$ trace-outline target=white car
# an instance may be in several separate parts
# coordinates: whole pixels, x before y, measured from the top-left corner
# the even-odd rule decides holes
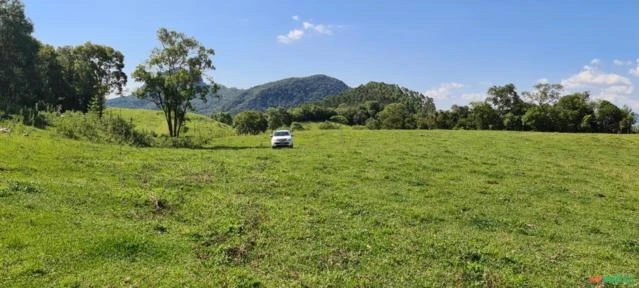
[[[271,144],[272,148],[282,147],[286,147],[293,148],[294,144],[292,136],[294,136],[287,130],[278,130],[273,132],[271,139]]]

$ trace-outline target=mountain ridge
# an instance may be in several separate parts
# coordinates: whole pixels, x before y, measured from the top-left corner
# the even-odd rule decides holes
[[[233,114],[248,110],[254,110],[263,111],[270,107],[278,107],[291,108],[302,104],[321,101],[330,96],[341,94],[350,89],[345,83],[338,79],[321,74],[302,77],[291,77],[254,86],[248,89],[231,88],[221,85],[217,93],[220,97],[211,94],[206,96],[207,102],[197,99],[192,101],[196,113],[208,115],[218,112],[227,112]],[[106,100],[108,107],[158,110],[154,103],[132,96],[125,96]]]

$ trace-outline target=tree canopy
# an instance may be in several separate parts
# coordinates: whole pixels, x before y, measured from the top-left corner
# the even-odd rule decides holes
[[[211,57],[215,54],[213,49],[207,48],[199,43],[196,39],[181,33],[163,28],[156,33],[162,48],[155,48],[146,63],[137,67],[133,73],[134,80],[144,84],[135,93],[139,98],[152,100],[164,113],[170,137],[178,137],[184,125],[186,113],[194,109],[190,101],[197,98],[206,102],[206,94],[217,92],[218,86],[213,83],[212,79],[207,77],[207,72],[215,69]],[[204,80],[208,80],[207,84]]]

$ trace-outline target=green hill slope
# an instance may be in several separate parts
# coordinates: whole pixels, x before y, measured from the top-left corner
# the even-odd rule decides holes
[[[219,137],[208,149],[171,149],[102,145],[53,137],[43,137],[44,131],[35,129],[28,133],[0,134],[0,252],[2,263],[0,286],[17,287],[122,287],[296,287],[587,287],[588,276],[618,274],[639,275],[639,220],[637,216],[639,155],[637,135],[557,134],[474,131],[430,131],[310,130],[296,132],[296,149],[271,150],[268,135]]]

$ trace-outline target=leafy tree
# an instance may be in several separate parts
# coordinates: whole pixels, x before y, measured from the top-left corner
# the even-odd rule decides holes
[[[40,101],[51,107],[62,108],[62,101],[65,97],[69,97],[73,95],[70,85],[66,80],[64,72],[65,68],[61,64],[58,58],[58,54],[54,46],[47,45],[42,45],[38,52],[38,68],[40,85],[39,87]]]
[[[563,86],[561,84],[539,83],[534,86],[535,90],[531,92],[524,92],[523,95],[525,98],[539,106],[544,106],[551,105],[558,101],[561,95],[561,91],[563,90]]]
[[[633,125],[635,124],[637,117],[628,106],[624,106],[622,110],[623,116],[621,121],[620,122],[620,133],[632,133]]]
[[[471,108],[467,106],[452,105],[450,110],[449,121],[451,122],[450,127],[456,129],[476,129],[474,125],[470,124],[471,120],[469,119],[471,110]]]
[[[214,84],[210,85],[203,83],[207,71],[215,69],[211,58],[214,54],[214,50],[204,47],[195,38],[189,37],[184,34],[162,28],[158,31],[157,35],[162,47],[153,50],[150,57],[146,63],[137,67],[133,74],[135,80],[145,84],[136,91],[136,96],[143,99],[148,99],[155,103],[164,113],[170,137],[178,137],[184,124],[187,111],[194,109],[190,101],[197,98],[206,102],[206,94],[217,92],[218,86]],[[212,79],[206,79],[212,84]]]
[[[268,127],[268,120],[266,116],[262,113],[258,111],[246,111],[238,114],[234,117],[233,124],[238,134],[245,134],[256,135],[262,133],[266,131]]]
[[[269,129],[274,130],[283,127],[289,126],[292,122],[291,116],[286,109],[280,107],[278,108],[268,108],[266,112],[267,117],[268,121],[268,125]]]
[[[610,102],[605,100],[603,100],[597,103],[595,111],[597,126],[599,132],[610,133],[616,133],[620,132],[621,128],[620,123],[624,118],[624,112],[616,106]]]
[[[468,128],[472,128],[482,130],[492,130],[501,128],[501,122],[499,116],[497,112],[490,104],[483,102],[475,102],[471,104],[470,112],[468,116],[469,126]]]
[[[73,110],[85,112],[91,110],[96,112],[101,118],[105,105],[105,96],[114,92],[121,94],[127,82],[127,75],[123,72],[124,66],[124,56],[120,51],[108,46],[98,45],[88,42],[83,45],[73,47],[69,46],[58,48],[56,52],[58,63],[51,61],[50,65],[59,65],[63,68],[62,74],[66,83],[59,83],[48,87],[57,95],[62,95],[59,100],[63,110]],[[54,79],[50,79],[49,84],[54,83]]]
[[[365,125],[368,129],[372,130],[376,130],[381,128],[381,124],[379,120],[375,118],[371,117],[372,118],[367,119],[365,123]]]
[[[553,120],[549,109],[539,106],[535,105],[528,109],[526,113],[522,118],[522,120],[527,129],[535,131],[554,131],[555,128]]]
[[[0,0],[0,110],[6,111],[25,106],[31,106],[35,104],[38,86],[36,65],[37,61],[37,54],[39,47],[39,42],[30,35],[33,33],[33,25],[30,20],[26,17],[22,1],[16,0]]]
[[[401,103],[393,103],[386,106],[378,115],[381,122],[381,128],[386,129],[402,129],[406,128],[406,120],[410,115],[408,110],[405,104]]]
[[[508,84],[504,86],[493,86],[488,91],[488,95],[487,102],[493,105],[501,120],[504,128],[508,130],[521,130],[523,126],[521,120],[521,116],[525,113],[524,108],[524,104],[518,94],[514,85],[512,84]]]
[[[373,117],[377,115],[382,109],[382,107],[378,101],[365,101],[363,105],[370,117]]]
[[[303,105],[293,108],[288,111],[294,121],[301,122],[310,122],[308,121],[316,122],[320,122],[329,120],[333,116],[337,114],[334,109],[327,107],[320,106],[313,104],[303,104]]]
[[[583,126],[582,124],[585,117],[594,113],[593,105],[589,101],[589,93],[585,92],[586,93],[575,93],[561,97],[557,103],[553,106],[553,111],[555,122],[554,124],[558,131],[563,132],[569,132],[590,131],[589,125]]]
[[[232,125],[233,123],[233,117],[228,113],[224,112],[220,112],[212,115],[211,114],[211,118],[218,122],[223,123],[228,125]]]

